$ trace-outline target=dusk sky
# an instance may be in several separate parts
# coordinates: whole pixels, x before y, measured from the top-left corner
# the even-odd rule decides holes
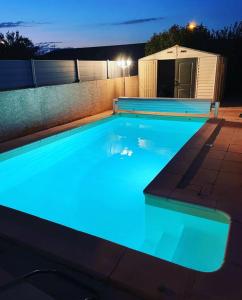
[[[43,0],[39,1],[31,0],[0,0],[1,8],[0,32],[12,31],[19,30],[21,34],[28,36],[36,43],[43,42],[60,42],[57,47],[79,47],[107,45],[146,42],[154,32],[159,32],[168,28],[175,23],[183,25],[193,20],[216,29],[234,22],[242,20],[242,0],[202,0],[198,1],[158,0],[89,0]]]

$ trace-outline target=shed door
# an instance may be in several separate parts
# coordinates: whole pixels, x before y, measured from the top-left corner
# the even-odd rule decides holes
[[[195,83],[197,59],[193,58],[188,58],[190,59],[177,59],[175,65],[175,86],[174,93],[176,98],[194,98],[195,96]]]
[[[174,88],[175,68],[175,60],[159,60],[158,63],[158,67],[157,86],[157,96],[160,97],[168,97],[173,98],[174,96]]]

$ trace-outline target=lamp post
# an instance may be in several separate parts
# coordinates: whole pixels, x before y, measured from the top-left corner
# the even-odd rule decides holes
[[[124,85],[124,98],[125,96],[125,85],[126,69],[127,71],[127,76],[130,77],[130,68],[132,64],[132,60],[130,58],[126,59],[125,58],[121,58],[117,60],[117,64],[122,70],[122,74]]]

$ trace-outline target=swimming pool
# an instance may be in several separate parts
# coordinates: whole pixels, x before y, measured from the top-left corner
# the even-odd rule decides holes
[[[223,262],[229,226],[228,222],[222,218],[217,217],[207,218],[202,217],[200,212],[193,214],[145,203],[143,189],[193,135],[203,126],[205,119],[146,117],[136,117],[128,116],[116,116],[36,142],[0,155],[0,204],[81,231],[181,265],[193,269],[206,272],[217,270]]]

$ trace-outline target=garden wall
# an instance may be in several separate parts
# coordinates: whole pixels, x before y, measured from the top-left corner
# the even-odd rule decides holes
[[[88,116],[112,109],[112,105],[113,99],[124,95],[128,97],[138,96],[138,76],[131,77],[110,79],[90,81],[70,84],[41,87],[7,91],[0,92],[0,142],[1,142],[28,134],[66,123]]]

